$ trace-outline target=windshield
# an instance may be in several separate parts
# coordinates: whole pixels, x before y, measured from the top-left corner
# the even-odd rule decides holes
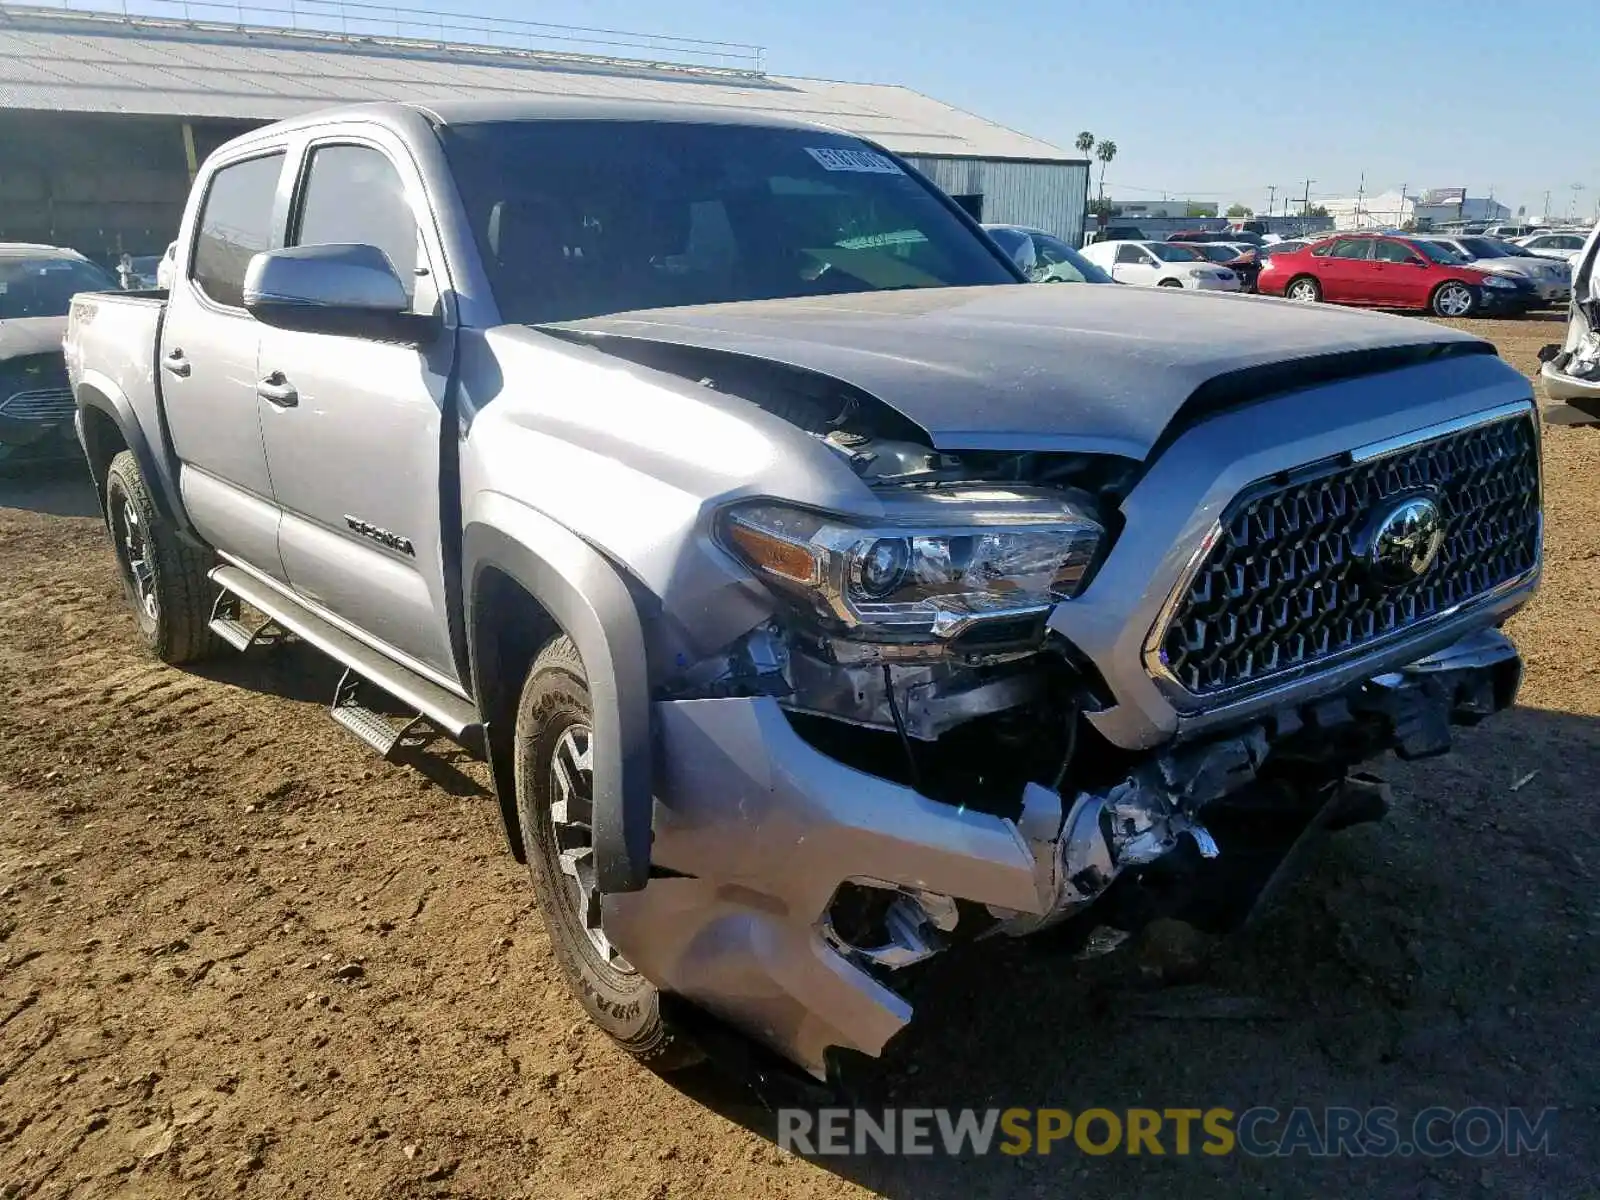
[[[1509,243],[1498,243],[1497,248],[1502,254],[1509,257],[1530,258],[1535,258],[1539,257],[1520,245]]]
[[[1443,265],[1460,265],[1465,262],[1462,256],[1444,244],[1426,241],[1418,241],[1413,243],[1408,243],[1435,263]]]
[[[1224,244],[1217,243],[1196,244],[1192,248],[1205,258],[1218,263],[1227,263],[1239,257],[1239,252],[1234,248]]]
[[[83,260],[59,257],[38,258],[0,257],[0,319],[14,319],[63,316],[68,312],[72,296],[80,291],[114,290],[118,285],[97,266]]]
[[[1499,244],[1490,238],[1482,237],[1468,237],[1459,239],[1456,244],[1462,248],[1469,256],[1476,258],[1497,258],[1509,256]]]
[[[1091,262],[1065,243],[1049,235],[1034,233],[1032,238],[1040,260],[1048,266],[1047,274],[1049,278],[1066,282],[1103,283],[1113,282],[1109,274]]]
[[[444,146],[502,316],[509,322],[542,323],[646,308],[898,289],[1017,283],[1017,275],[934,192],[885,156],[847,135],[800,130],[666,122],[539,121],[486,123],[443,129]]]
[[[1162,260],[1168,262],[1207,261],[1196,247],[1184,244],[1166,243],[1149,243],[1146,248]]]

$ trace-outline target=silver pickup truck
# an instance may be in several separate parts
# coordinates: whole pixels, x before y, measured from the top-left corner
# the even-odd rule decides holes
[[[962,211],[887,150],[838,131],[744,112],[524,100],[499,105],[361,106],[272,125],[227,144],[202,166],[182,224],[171,292],[77,297],[65,341],[80,434],[141,635],[170,664],[292,634],[346,666],[332,715],[386,755],[420,732],[448,735],[488,760],[511,851],[526,860],[555,951],[581,1005],[626,1048],[662,1069],[691,1061],[718,1037],[781,1056],[819,1078],[851,1053],[874,1055],[912,1018],[907,986],[920,962],[984,937],[1042,932],[1057,946],[1106,949],[1160,916],[1216,931],[1235,923],[1299,837],[1382,815],[1382,787],[1357,767],[1382,752],[1427,756],[1515,698],[1521,661],[1498,627],[1533,593],[1541,567],[1540,441],[1529,384],[1479,339],[1418,321],[1247,298],[1111,287],[1029,285]]]

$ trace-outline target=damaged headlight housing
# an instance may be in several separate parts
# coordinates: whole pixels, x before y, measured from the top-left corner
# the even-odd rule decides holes
[[[740,504],[724,512],[721,533],[726,544],[770,584],[811,607],[820,620],[872,640],[952,639],[979,623],[1036,616],[1083,589],[1105,533],[1086,505],[1058,494],[1004,489],[954,488],[920,493],[889,507],[887,519],[862,524],[855,519],[765,501]]]

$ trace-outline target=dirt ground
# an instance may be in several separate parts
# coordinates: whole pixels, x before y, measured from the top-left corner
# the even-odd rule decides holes
[[[230,658],[196,672],[164,668],[137,652],[91,495],[74,472],[0,484],[0,1197],[891,1197],[901,1200],[1014,1196],[1600,1196],[1600,629],[1600,431],[1551,429],[1546,435],[1547,573],[1541,596],[1512,625],[1530,669],[1519,709],[1461,736],[1456,756],[1422,765],[1383,764],[1398,800],[1389,820],[1344,834],[1264,923],[1222,950],[1200,981],[1160,991],[1119,966],[1086,971],[1017,943],[951,962],[875,1081],[896,1105],[1111,1107],[1484,1104],[1560,1108],[1553,1157],[1366,1160],[1106,1157],[801,1160],[775,1148],[770,1118],[745,1090],[706,1070],[669,1082],[626,1060],[587,1024],[561,984],[523,872],[506,854],[477,768],[439,753],[406,767],[377,762],[326,717],[334,671],[297,647]],[[1521,370],[1560,327],[1544,321],[1472,322]]]

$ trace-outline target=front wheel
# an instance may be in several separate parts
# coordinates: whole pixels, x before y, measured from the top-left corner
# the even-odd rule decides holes
[[[1156,286],[1166,288],[1181,288],[1182,284],[1180,280],[1170,278],[1159,281]]]
[[[1321,297],[1320,286],[1315,278],[1303,276],[1292,280],[1285,290],[1285,296],[1288,300],[1304,303],[1314,303],[1320,301]]]
[[[157,657],[168,664],[177,665],[200,660],[217,652],[221,644],[208,627],[217,589],[208,577],[213,561],[209,550],[185,543],[158,511],[133,453],[125,450],[113,457],[106,477],[105,498],[106,517],[122,581],[142,640]]]
[[[591,1019],[627,1051],[660,1072],[693,1065],[702,1058],[697,1048],[671,1027],[661,1013],[660,992],[612,946],[603,927],[601,895],[596,885],[593,839],[593,718],[584,668],[572,640],[562,635],[549,642],[537,656],[523,687],[515,730],[515,783],[520,826],[536,895],[556,958],[569,985]]]
[[[1474,289],[1465,284],[1454,281],[1448,281],[1437,288],[1431,297],[1430,304],[1431,311],[1437,316],[1449,318],[1463,318],[1471,315],[1477,306],[1477,295]]]

